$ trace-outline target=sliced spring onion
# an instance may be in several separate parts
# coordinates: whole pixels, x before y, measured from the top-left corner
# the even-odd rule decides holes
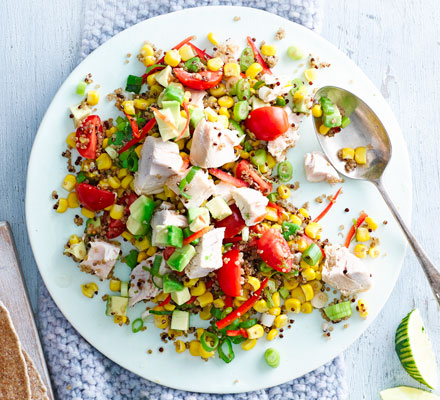
[[[266,363],[271,367],[273,368],[277,368],[279,366],[280,362],[280,353],[276,350],[272,348],[268,348],[270,349],[267,349],[264,355]]]
[[[184,188],[192,181],[198,170],[200,170],[200,167],[194,166],[192,166],[192,167],[185,177],[182,180],[179,185],[179,190],[183,197],[188,198],[186,199],[191,199],[192,197],[184,192]]]
[[[80,81],[77,86],[76,93],[81,96],[84,96],[87,85],[88,84],[84,81]]]
[[[118,153],[115,148],[111,146],[107,146],[105,149],[105,150],[109,156],[113,159],[119,158],[118,157]]]
[[[277,106],[281,106],[282,107],[286,105],[286,101],[283,97],[279,96],[276,100],[276,104]]]
[[[232,119],[230,119],[229,122],[230,125],[232,125],[232,128],[238,132],[238,136],[240,137],[245,135],[245,133],[239,123],[235,121]]]
[[[284,237],[287,241],[293,240],[293,239],[300,227],[299,225],[291,222],[285,221],[283,221],[282,226],[282,233]]]
[[[237,121],[241,121],[246,119],[249,113],[249,105],[248,101],[245,100],[237,102],[234,106],[233,111],[234,120]]]
[[[246,72],[250,65],[254,63],[255,60],[253,52],[251,48],[249,47],[245,47],[242,52],[240,56],[240,68],[242,72]]]
[[[265,165],[267,161],[267,153],[265,149],[258,149],[252,157],[251,160],[257,167],[261,165]]]
[[[257,90],[258,89],[264,85],[265,85],[265,82],[261,80],[258,81],[254,84],[253,89]]]
[[[278,194],[275,192],[271,193],[266,197],[270,200],[269,201],[274,203],[275,202],[278,200]]]
[[[215,351],[217,348],[219,344],[219,340],[218,336],[213,333],[206,331],[205,331],[200,338],[201,344],[204,350],[208,352]],[[212,344],[207,340],[208,338],[212,340]]]
[[[159,276],[159,271],[163,258],[162,256],[158,255],[156,255],[154,259],[152,267],[150,272],[152,276]]]
[[[312,266],[317,264],[321,258],[322,254],[321,248],[317,245],[315,243],[311,243],[311,245],[303,252],[302,257],[302,258],[307,264]]]
[[[284,287],[281,287],[279,290],[280,296],[284,299],[288,298],[290,294],[289,290]]]
[[[170,315],[174,312],[170,311],[165,311],[167,310],[161,311],[153,310],[149,310],[149,313],[156,315]]]
[[[124,261],[132,270],[137,264],[137,258],[139,253],[138,251],[133,249],[133,250],[130,251],[128,255],[124,257]]]
[[[289,46],[287,50],[287,55],[293,60],[297,61],[302,59],[304,55],[302,50],[296,46],[292,45],[293,46]]]
[[[137,332],[141,331],[144,325],[144,323],[142,319],[140,318],[136,319],[132,322],[132,331],[133,333],[137,333]]]
[[[233,344],[240,344],[247,340],[245,337],[240,335],[240,336],[231,337],[230,339]]]
[[[341,128],[346,128],[351,122],[350,118],[346,116],[344,116],[343,118],[342,116],[341,124]]]
[[[261,262],[261,264],[259,266],[259,270],[264,273],[269,273],[273,271],[274,270],[265,263],[266,262]]]
[[[227,338],[222,338],[218,346],[218,352],[220,357],[225,363],[229,363],[235,358],[235,354],[233,350],[231,341],[230,339],[226,337]],[[223,348],[225,344],[227,348],[227,355],[225,352]]]
[[[126,86],[125,90],[131,92],[135,92],[133,93],[139,94],[140,91],[143,83],[143,81],[142,77],[140,77],[133,75],[128,75],[127,80]]]
[[[292,88],[291,92],[294,93],[300,88],[303,86],[304,86],[304,82],[299,78],[296,78],[292,80]]]
[[[343,318],[348,317],[352,315],[352,309],[350,300],[345,302],[343,302],[331,305],[325,308],[324,311],[326,315],[330,320],[334,321],[339,320]]]
[[[236,84],[236,90],[237,96],[240,101],[244,100],[248,100],[250,97],[250,85],[248,80],[246,79],[240,79]]]
[[[258,323],[257,319],[253,318],[248,320],[247,320],[240,323],[239,326],[239,327],[244,329],[248,329],[252,327]]]
[[[86,178],[85,173],[84,175],[84,171],[83,173],[82,171],[78,173],[76,179],[77,179],[77,183],[79,183],[83,182]]]
[[[188,72],[192,72],[193,73],[198,72],[198,66],[200,63],[200,58],[198,57],[194,57],[186,61],[184,65]]]
[[[278,175],[279,179],[283,182],[287,182],[288,181],[292,178],[293,174],[293,168],[292,164],[288,161],[284,161],[278,164]]]

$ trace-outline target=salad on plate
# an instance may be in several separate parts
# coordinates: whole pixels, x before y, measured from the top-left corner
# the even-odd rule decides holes
[[[306,205],[294,205],[290,200],[293,191],[299,188],[299,183],[292,183],[294,169],[286,154],[300,140],[301,122],[311,114],[323,120],[318,132],[332,137],[351,122],[348,115],[328,98],[315,99],[313,83],[320,69],[330,66],[294,46],[289,47],[288,56],[306,66],[301,76],[278,76],[272,69],[278,61],[276,46],[247,37],[242,49],[232,38],[220,43],[212,32],[207,37],[214,47],[208,51],[199,49],[191,36],[164,53],[149,41],[144,43],[137,58],[147,69],[142,76],[128,75],[124,89],[118,88],[106,98],[115,104],[115,118],[102,120],[94,107],[99,103],[99,92],[87,89],[92,82],[90,73],[76,88],[83,100],[69,109],[76,130],[67,136],[67,149],[63,152],[69,172],[61,185],[67,194],[64,198],[53,192],[56,212],[63,213],[70,208],[80,210],[74,217],[74,224],[84,227],[83,235],[67,235],[64,253],[74,261],[83,272],[108,282],[108,292],[103,297],[103,311],[117,324],[136,333],[146,331],[149,321],[159,328],[164,342],[172,341],[178,353],[188,352],[207,360],[217,355],[228,364],[235,358],[234,346],[250,351],[259,340],[282,338],[293,325],[295,314],[321,312],[323,319],[323,336],[331,337],[332,324],[347,320],[355,307],[364,319],[368,313],[366,301],[355,297],[372,286],[372,275],[362,258],[379,256],[378,239],[372,235],[379,225],[363,211],[357,214],[343,244],[333,243],[323,237],[325,217],[342,193],[342,180],[321,152],[306,153],[303,161],[308,182],[329,182],[329,195],[319,197],[323,212],[312,217]],[[361,168],[368,163],[368,147],[340,149],[339,157],[347,162],[347,168]],[[114,271],[118,260],[130,268],[129,280],[121,280]],[[280,356],[276,349],[268,349],[264,355],[268,365],[277,367]],[[92,299],[98,292],[98,286],[91,282],[82,285],[82,293]],[[137,303],[143,303],[143,312],[130,320],[127,313]]]

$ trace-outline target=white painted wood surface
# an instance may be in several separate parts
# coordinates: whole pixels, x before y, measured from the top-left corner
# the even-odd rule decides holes
[[[433,259],[440,265],[440,249],[438,245],[440,208],[438,200],[440,192],[440,137],[438,132],[440,125],[438,106],[440,98],[440,78],[438,72],[438,61],[440,57],[440,6],[437,0],[418,1],[414,0],[347,0],[329,1],[324,4],[325,15],[322,35],[351,57],[380,89],[389,102],[401,125],[410,150],[414,186],[413,229]],[[29,245],[25,226],[24,201],[27,161],[36,131],[44,113],[57,89],[77,63],[81,37],[82,17],[82,0],[48,0],[43,3],[30,0],[3,0],[0,16],[0,87],[3,94],[0,99],[0,119],[2,131],[0,137],[0,220],[6,219],[11,223],[34,308],[36,307],[38,274]],[[350,391],[350,400],[377,399],[379,390],[401,384],[418,386],[401,368],[393,348],[394,331],[402,317],[415,306],[420,308],[440,360],[440,313],[414,256],[409,251],[401,276],[385,308],[363,337],[345,352]]]

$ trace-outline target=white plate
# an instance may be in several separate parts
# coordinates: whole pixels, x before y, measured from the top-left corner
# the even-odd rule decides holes
[[[321,329],[322,320],[317,310],[311,315],[294,315],[295,322],[292,329],[285,329],[284,338],[269,342],[262,339],[252,351],[244,352],[236,345],[236,358],[229,366],[218,358],[207,363],[186,353],[177,355],[172,344],[165,345],[165,353],[159,353],[158,348],[163,345],[159,338],[159,331],[150,324],[146,332],[133,334],[130,327],[118,328],[104,312],[105,306],[100,297],[108,292],[108,282],[100,283],[99,295],[92,300],[81,295],[80,284],[98,280],[81,272],[70,259],[62,255],[63,246],[71,233],[82,233],[72,222],[73,216],[79,209],[60,214],[54,213],[51,193],[55,188],[62,197],[66,195],[60,186],[66,172],[65,159],[61,157],[67,134],[74,130],[67,108],[81,100],[75,93],[76,85],[91,71],[93,80],[101,86],[98,90],[101,98],[98,113],[104,118],[116,115],[114,107],[105,99],[115,88],[124,87],[127,74],[141,75],[145,68],[134,58],[143,41],[148,39],[164,49],[170,48],[185,37],[195,34],[200,38],[195,43],[202,48],[212,49],[206,38],[207,33],[213,30],[220,38],[234,37],[243,47],[247,35],[276,44],[281,61],[276,71],[292,74],[301,68],[300,63],[287,59],[286,50],[289,45],[294,44],[332,64],[331,68],[319,71],[317,86],[329,84],[347,88],[362,97],[378,114],[391,136],[394,157],[386,173],[386,184],[405,218],[409,221],[411,206],[411,177],[407,150],[396,119],[380,93],[355,64],[331,44],[308,29],[277,16],[255,9],[235,7],[211,7],[189,9],[150,19],[123,31],[97,49],[71,73],[57,93],[42,122],[33,146],[29,164],[26,199],[27,225],[33,251],[43,279],[58,307],[83,337],[100,351],[118,364],[147,379],[170,387],[197,392],[228,393],[250,391],[277,385],[302,375],[322,365],[339,354],[359,337],[374,319],[386,302],[399,274],[405,253],[406,243],[377,191],[368,183],[348,181],[343,185],[344,191],[325,220],[325,234],[334,242],[344,242],[338,234],[340,225],[345,225],[344,236],[352,219],[364,209],[381,222],[387,220],[388,224],[377,229],[383,255],[377,260],[369,261],[375,278],[374,289],[362,296],[368,301],[370,313],[365,322],[356,313],[349,322],[349,329],[344,329],[342,325],[336,326],[331,340],[323,339]],[[309,199],[312,215],[316,215],[324,206],[313,201],[318,195],[334,193],[337,189],[326,184],[307,184],[304,177],[303,156],[306,151],[319,149],[310,118],[301,127],[301,141],[288,155],[295,168],[294,181],[301,181],[301,187],[292,197],[295,204],[300,205]],[[281,351],[281,366],[276,369],[269,368],[263,360],[264,350],[273,346]],[[274,36],[280,26],[286,29],[286,39],[275,43]],[[119,263],[115,275],[127,279],[128,267]],[[144,307],[140,303],[128,313],[131,319],[137,318]],[[130,64],[125,63],[127,53],[133,54]],[[234,16],[241,16],[239,23],[232,20]],[[151,355],[147,354],[148,349],[154,350]],[[343,212],[346,207],[350,209],[349,213]]]

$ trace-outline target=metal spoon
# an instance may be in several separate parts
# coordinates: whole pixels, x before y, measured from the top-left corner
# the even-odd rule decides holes
[[[336,87],[327,86],[318,90],[314,98],[327,97],[344,110],[345,115],[350,117],[351,123],[339,133],[331,137],[320,134],[318,129],[321,124],[321,118],[314,118],[315,131],[322,149],[331,163],[339,173],[351,179],[366,180],[374,184],[381,194],[408,240],[421,265],[440,307],[440,273],[436,268],[403,220],[389,196],[382,182],[383,173],[391,159],[392,147],[387,131],[377,116],[366,103],[349,91]],[[345,169],[345,162],[338,159],[338,152],[341,148],[354,147],[372,145],[367,154],[367,164],[363,166],[358,166],[353,170],[349,172]]]

